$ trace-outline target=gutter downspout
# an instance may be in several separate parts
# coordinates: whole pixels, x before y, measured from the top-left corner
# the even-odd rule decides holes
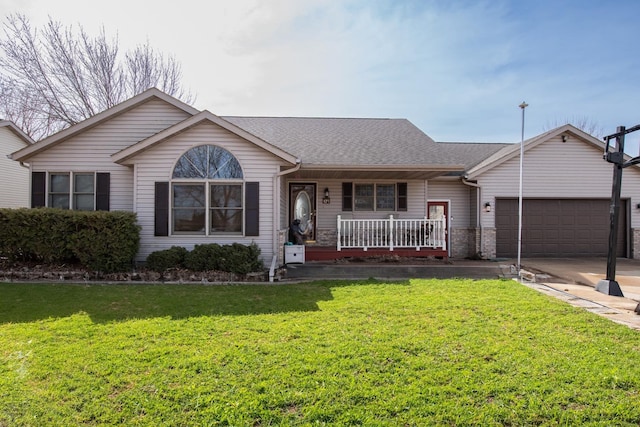
[[[464,175],[462,178],[462,183],[468,186],[472,187],[477,188],[476,205],[476,223],[480,230],[480,237],[479,252],[482,256],[483,234],[483,227],[480,215],[481,211],[482,187],[476,183],[473,183],[467,180]]]
[[[272,240],[273,256],[269,271],[269,282],[273,282],[275,277],[275,271],[279,249],[278,240],[278,226],[280,214],[280,197],[274,197],[273,204],[274,219],[273,220],[273,233]],[[277,172],[273,177],[273,192],[280,196],[279,178],[285,175],[298,171],[301,167],[301,163],[300,159],[296,159],[296,165],[292,168]]]

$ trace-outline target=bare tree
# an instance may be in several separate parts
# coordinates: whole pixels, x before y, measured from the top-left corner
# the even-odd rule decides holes
[[[193,96],[182,88],[180,81],[182,76],[181,67],[173,56],[165,57],[152,49],[148,42],[120,56],[117,37],[109,39],[103,27],[97,37],[92,37],[79,25],[77,31],[49,18],[48,22],[41,31],[32,28],[27,16],[18,14],[8,16],[4,25],[4,39],[0,39],[0,117],[13,121],[35,140],[40,139],[90,117],[123,101],[151,87],[155,87],[188,103],[193,102]]]
[[[566,124],[570,124],[579,129],[597,138],[604,136],[604,129],[597,122],[592,120],[586,116],[573,116],[562,121],[556,120],[552,122],[548,122],[543,131],[548,131],[564,125]]]

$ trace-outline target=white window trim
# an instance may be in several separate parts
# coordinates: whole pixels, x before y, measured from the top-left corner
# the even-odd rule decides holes
[[[226,179],[202,180],[179,178],[170,180],[170,200],[169,219],[170,223],[169,236],[198,236],[202,237],[221,236],[231,236],[236,237],[240,236],[245,237],[246,195],[246,187],[244,179]],[[210,216],[211,206],[210,200],[211,196],[211,185],[241,185],[242,189],[242,230],[239,232],[211,232]],[[174,214],[174,184],[199,185],[204,184],[205,188],[205,228],[204,233],[199,232],[175,231]]]
[[[69,185],[67,194],[69,198],[69,205],[68,210],[76,210],[74,196],[76,194],[90,194],[88,193],[76,193],[74,187],[74,179],[75,175],[93,175],[93,207],[91,211],[96,211],[97,183],[97,172],[93,171],[46,171],[46,179],[45,186],[46,190],[45,207],[51,207],[51,176],[54,175],[69,175]],[[54,194],[64,194],[62,193],[53,193]]]

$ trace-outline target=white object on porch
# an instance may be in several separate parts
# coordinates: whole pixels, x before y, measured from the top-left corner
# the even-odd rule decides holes
[[[422,248],[441,248],[446,251],[446,219],[429,219],[425,217],[421,219],[394,219],[393,214],[385,219],[344,219],[338,214],[337,219],[337,250],[339,251],[344,248],[360,248],[366,250],[370,248],[388,248],[392,251],[396,248],[414,248],[418,251]]]
[[[305,264],[305,245],[285,245],[285,264],[298,263]]]

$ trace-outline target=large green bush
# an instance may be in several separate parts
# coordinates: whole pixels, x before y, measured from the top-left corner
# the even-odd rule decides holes
[[[76,211],[47,208],[39,209],[0,209],[0,255],[6,257],[11,261],[35,261],[49,264],[62,263],[80,263],[85,267],[95,271],[110,272],[123,271],[131,267],[139,246],[139,227],[136,223],[136,215],[130,212]]]

